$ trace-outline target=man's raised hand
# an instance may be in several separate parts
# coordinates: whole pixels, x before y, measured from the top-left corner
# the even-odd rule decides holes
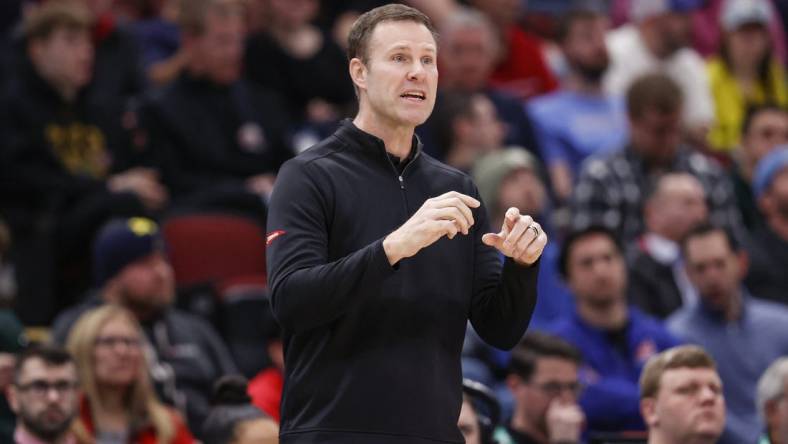
[[[517,208],[512,207],[507,210],[500,233],[488,233],[483,235],[482,240],[485,244],[493,247],[502,252],[505,256],[510,257],[520,264],[525,265],[531,265],[540,257],[547,242],[547,237],[539,224],[530,216],[521,214]]]
[[[480,202],[474,198],[457,192],[451,191],[439,196],[428,199],[410,219],[384,239],[383,246],[390,264],[394,265],[403,259],[414,255],[423,248],[432,244],[445,235],[451,240],[459,233],[467,235],[475,222],[471,209],[480,207]]]

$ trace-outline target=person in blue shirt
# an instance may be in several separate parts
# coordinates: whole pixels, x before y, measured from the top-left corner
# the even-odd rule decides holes
[[[566,62],[567,74],[560,90],[532,100],[526,107],[533,121],[542,155],[548,166],[553,187],[560,201],[568,198],[582,162],[588,156],[621,148],[627,139],[627,125],[624,100],[619,97],[608,96],[603,92],[601,80],[608,66],[608,57],[604,37],[607,29],[608,19],[600,13],[589,10],[576,10],[567,15],[559,28],[558,40]]]
[[[595,226],[570,233],[564,241],[559,259],[559,269],[566,280],[575,300],[575,312],[552,326],[549,331],[565,340],[581,351],[583,360],[580,370],[580,380],[587,387],[579,399],[586,416],[589,433],[633,431],[646,429],[639,410],[639,377],[645,363],[651,356],[680,343],[656,318],[651,317],[628,305],[626,267],[621,245],[611,230]]]
[[[682,308],[668,319],[669,330],[689,342],[699,344],[708,351],[719,364],[718,370],[722,379],[727,407],[726,431],[719,442],[724,444],[755,443],[762,429],[757,413],[755,403],[756,385],[760,376],[775,359],[788,354],[788,338],[785,327],[788,323],[788,309],[783,305],[753,298],[742,284],[748,265],[747,255],[733,235],[725,229],[706,224],[694,228],[684,239],[682,247],[688,277],[698,291],[700,303]]]

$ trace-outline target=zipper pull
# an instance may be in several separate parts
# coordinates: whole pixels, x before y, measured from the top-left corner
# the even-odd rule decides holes
[[[405,188],[403,178],[401,175],[397,177],[399,178],[398,179],[400,184],[400,187],[403,191]]]

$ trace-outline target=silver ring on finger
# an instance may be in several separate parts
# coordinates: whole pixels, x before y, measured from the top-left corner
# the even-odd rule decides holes
[[[535,225],[531,224],[528,228],[532,230],[533,230],[535,237],[538,237],[540,233],[539,228]]]

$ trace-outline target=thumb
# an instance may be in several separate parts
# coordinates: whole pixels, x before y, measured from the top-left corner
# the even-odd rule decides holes
[[[499,234],[493,233],[487,233],[482,236],[482,242],[486,245],[493,247],[499,247],[504,239]]]

